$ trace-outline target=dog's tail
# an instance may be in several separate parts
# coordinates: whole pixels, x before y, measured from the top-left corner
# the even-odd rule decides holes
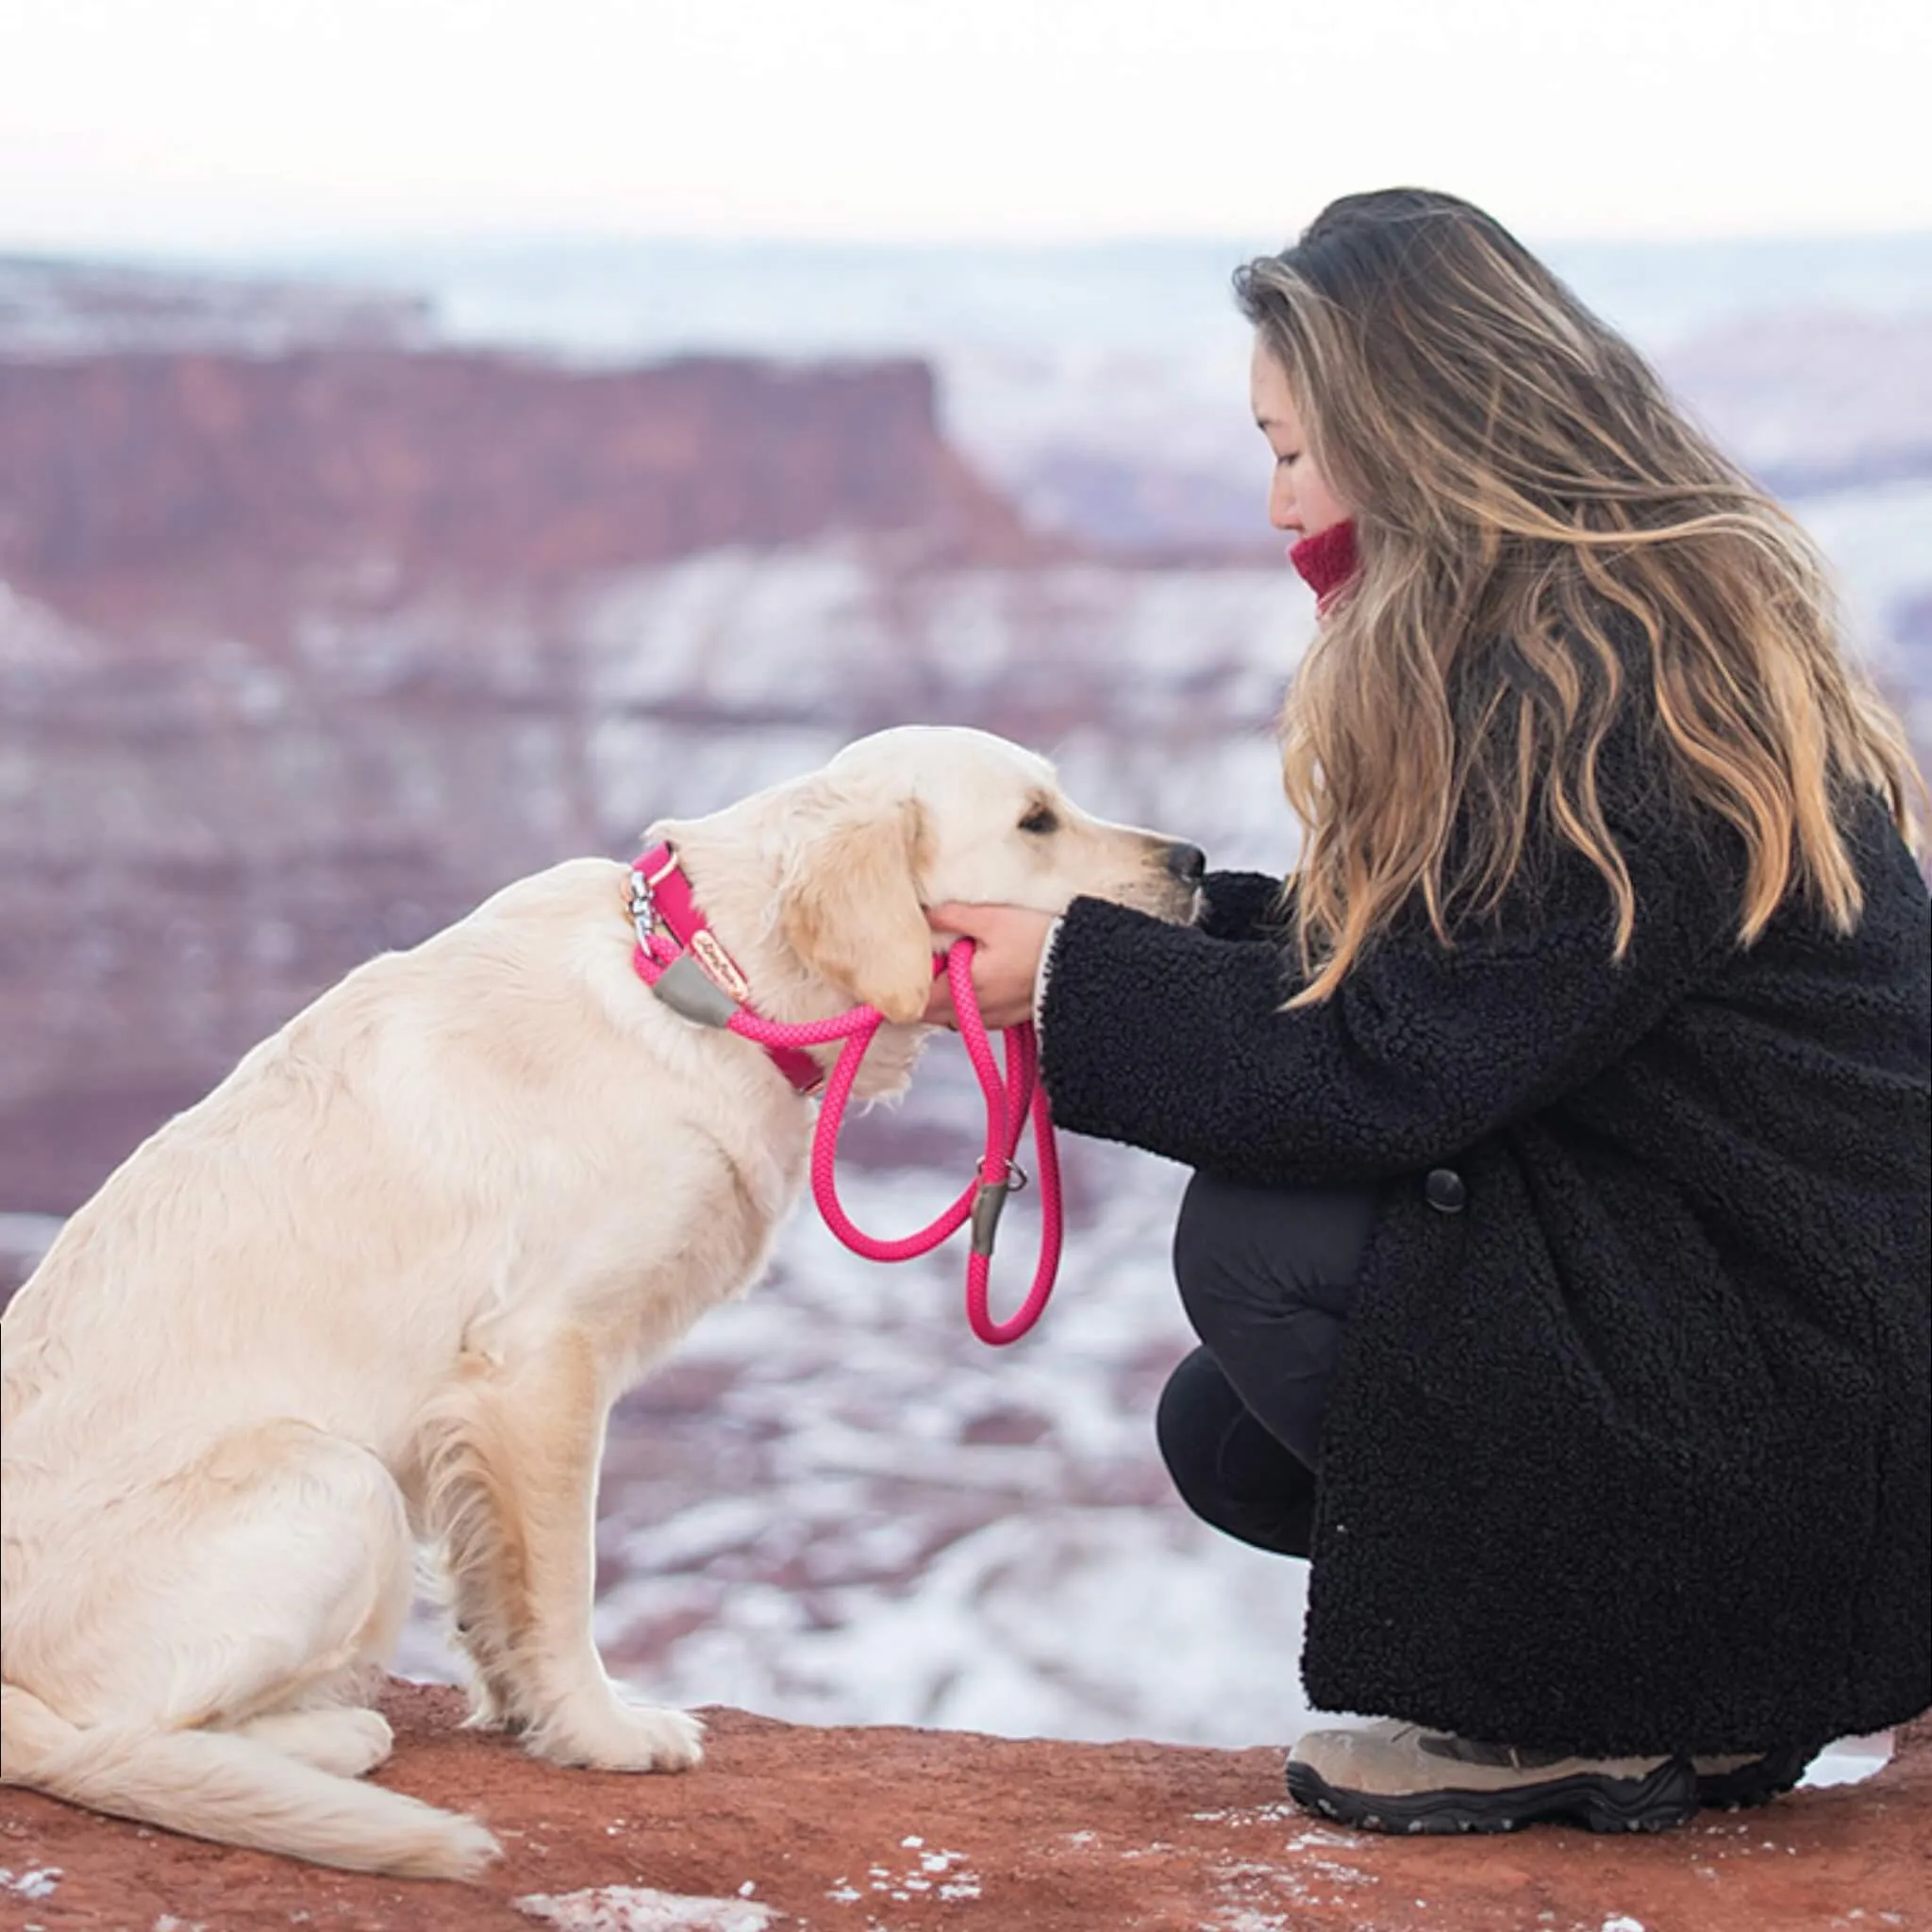
[[[74,1804],[188,1835],[355,1870],[422,1878],[466,1879],[476,1877],[499,1849],[481,1824],[390,1790],[327,1773],[243,1735],[205,1730],[116,1730],[76,1727],[18,1685],[0,1684],[0,1782],[34,1788]]]

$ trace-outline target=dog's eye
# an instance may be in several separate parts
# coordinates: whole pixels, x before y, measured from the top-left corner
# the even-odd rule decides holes
[[[1043,835],[1052,833],[1058,829],[1058,820],[1056,814],[1049,807],[1041,806],[1036,808],[1019,822],[1019,829],[1029,834]]]

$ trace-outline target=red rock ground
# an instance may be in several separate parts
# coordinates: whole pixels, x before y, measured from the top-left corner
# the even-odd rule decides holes
[[[322,1870],[100,1820],[30,1793],[0,1790],[0,1932],[92,1928],[187,1932],[307,1925],[332,1932],[391,1927],[472,1932],[538,1925],[515,1901],[617,1886],[766,1906],[773,1917],[736,1907],[746,1923],[828,1932],[913,1932],[924,1926],[1058,1932],[1422,1932],[1422,1927],[1544,1932],[1864,1932],[1932,1926],[1932,1722],[1911,1727],[1891,1764],[1868,1783],[1793,1794],[1763,1811],[1707,1815],[1694,1826],[1652,1838],[1607,1839],[1547,1826],[1507,1840],[1392,1840],[1326,1827],[1284,1804],[1278,1752],[1023,1741],[902,1729],[806,1729],[726,1709],[709,1711],[710,1755],[691,1775],[637,1778],[535,1765],[506,1739],[458,1732],[459,1696],[447,1689],[397,1685],[387,1705],[400,1740],[383,1782],[484,1816],[506,1842],[506,1857],[480,1887],[400,1882]],[[692,1908],[625,1918],[609,1900],[598,1927],[731,1926],[732,1915]]]

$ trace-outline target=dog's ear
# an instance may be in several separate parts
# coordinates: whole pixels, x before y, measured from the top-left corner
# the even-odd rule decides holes
[[[917,887],[926,826],[923,810],[916,802],[905,801],[880,811],[862,812],[846,806],[805,842],[780,899],[780,929],[787,943],[813,971],[860,1003],[874,1006],[889,1021],[909,1024],[923,1015],[932,977],[932,941]]]

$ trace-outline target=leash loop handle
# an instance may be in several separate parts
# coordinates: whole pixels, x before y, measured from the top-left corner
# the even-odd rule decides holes
[[[838,1197],[835,1168],[839,1136],[859,1067],[884,1018],[874,1007],[859,1007],[824,1021],[797,1024],[775,1023],[739,1008],[722,1022],[727,1029],[772,1051],[840,1043],[840,1051],[825,1087],[811,1150],[811,1180],[815,1201],[828,1228],[843,1245],[865,1258],[887,1262],[913,1259],[934,1250],[971,1220],[965,1302],[969,1324],[979,1341],[997,1347],[1017,1341],[1035,1325],[1050,1298],[1062,1249],[1063,1213],[1058,1156],[1047,1098],[1039,1079],[1039,1043],[1030,1023],[1005,1029],[1005,1076],[995,1060],[972,982],[973,941],[961,938],[933,966],[947,973],[962,1038],[987,1100],[987,1141],[973,1179],[928,1226],[908,1237],[889,1241],[868,1236],[853,1223]],[[990,1308],[990,1268],[996,1230],[1008,1195],[1028,1186],[1029,1175],[1014,1159],[1021,1137],[1030,1124],[1034,1137],[1035,1165],[1042,1204],[1041,1250],[1033,1282],[1017,1311],[1000,1321]],[[678,951],[646,931],[639,911],[638,972],[655,986],[669,977]],[[678,1005],[686,987],[675,983],[663,996],[699,1024],[719,1024],[719,1008],[703,997]],[[652,881],[634,874],[633,885],[645,910]]]
[[[1039,1082],[1039,1045],[1030,1023],[1005,1030],[1006,1074],[1001,1075],[970,977],[974,942],[960,939],[934,968],[947,972],[961,1036],[987,1099],[987,1141],[973,1180],[927,1228],[899,1240],[880,1240],[856,1227],[838,1197],[835,1172],[838,1139],[858,1066],[881,1020],[874,1008],[856,1009],[871,1018],[861,1030],[849,1033],[827,1086],[814,1137],[811,1166],[814,1198],[830,1231],[849,1249],[872,1260],[895,1261],[924,1256],[971,1221],[966,1295],[968,1324],[978,1340],[995,1347],[1015,1341],[1034,1326],[1051,1296],[1062,1243],[1062,1212],[1057,1151],[1046,1096]],[[1029,1178],[1014,1158],[1020,1139],[1030,1124],[1042,1203],[1041,1248],[1032,1286],[1018,1310],[1002,1321],[990,1308],[990,1266],[998,1222],[1008,1194],[1026,1185]]]

